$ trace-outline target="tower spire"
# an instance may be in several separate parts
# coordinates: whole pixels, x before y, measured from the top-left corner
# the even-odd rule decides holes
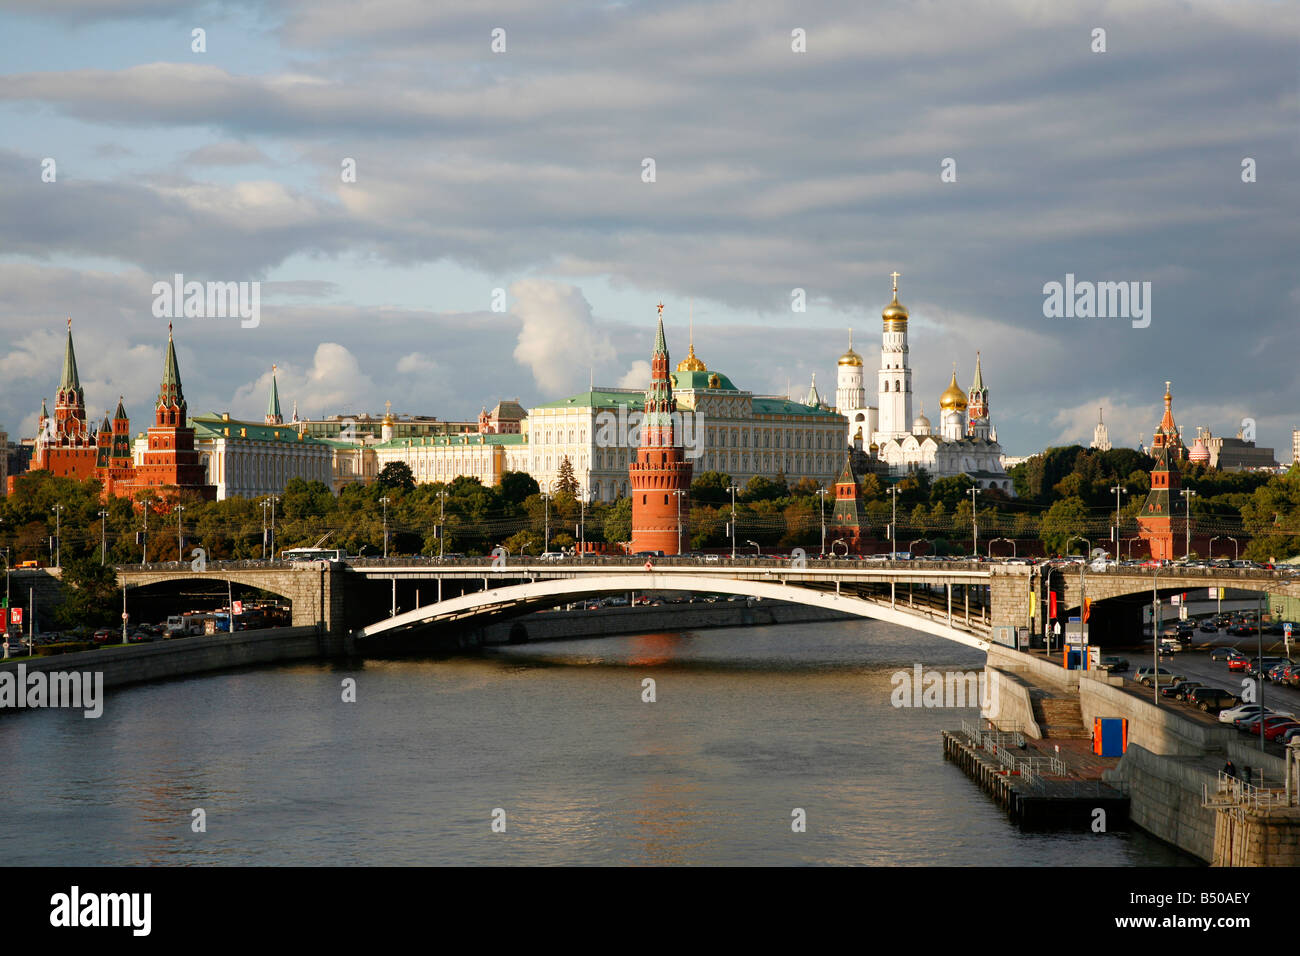
[[[278,366],[273,363],[272,370],[272,379],[267,410],[265,417],[265,424],[272,425],[283,424],[276,377]]]

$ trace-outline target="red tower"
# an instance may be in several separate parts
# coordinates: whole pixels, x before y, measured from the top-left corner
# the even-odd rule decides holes
[[[1151,473],[1151,488],[1138,519],[1140,537],[1149,542],[1152,560],[1168,560],[1174,558],[1174,533],[1184,529],[1183,524],[1186,520],[1186,499],[1178,493],[1181,482],[1176,463],[1182,446],[1172,414],[1171,383],[1166,382],[1165,405],[1164,415],[1152,438],[1151,453],[1155,459],[1155,466]]]
[[[162,381],[155,409],[155,425],[148,429],[147,446],[140,463],[135,469],[131,490],[160,487],[197,491],[207,500],[215,500],[216,487],[207,483],[207,473],[194,446],[196,433],[187,424],[187,406],[183,393],[170,325],[169,336]]]
[[[861,553],[863,529],[863,522],[857,478],[852,467],[852,456],[848,454],[840,475],[835,484],[835,502],[829,529],[837,540],[844,540],[846,547],[846,553]]]
[[[84,393],[79,381],[69,317],[68,322],[64,364],[56,400],[54,416],[49,417],[43,401],[39,425],[39,432],[29,470],[45,469],[60,477],[83,479],[94,477],[97,458],[96,440],[91,435],[86,416]]]
[[[693,466],[687,459],[675,433],[676,404],[669,375],[669,360],[662,320],[663,306],[660,302],[657,334],[651,363],[652,377],[645,399],[640,444],[635,461],[629,465],[632,505],[632,551],[661,551],[666,555],[680,554],[686,542],[690,484]]]

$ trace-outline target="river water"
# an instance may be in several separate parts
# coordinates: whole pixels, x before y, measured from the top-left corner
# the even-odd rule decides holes
[[[1138,833],[1021,834],[971,780],[942,758],[940,731],[977,715],[975,710],[894,708],[890,676],[917,663],[943,670],[979,669],[984,655],[951,642],[879,622],[857,621],[646,634],[496,648],[473,657],[265,667],[110,691],[100,719],[84,719],[79,711],[17,711],[0,717],[0,757],[6,797],[0,825],[0,863],[7,865],[288,864],[612,864],[1187,865],[1192,860]],[[342,700],[348,677],[356,681],[356,702]],[[807,819],[804,833],[791,829],[796,807]],[[655,701],[644,702],[644,679],[653,678]],[[197,809],[202,809],[207,832],[193,832]]]

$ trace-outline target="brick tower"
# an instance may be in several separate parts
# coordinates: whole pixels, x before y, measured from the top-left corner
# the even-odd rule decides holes
[[[40,429],[29,470],[44,469],[60,477],[83,479],[94,477],[98,451],[96,441],[91,435],[86,415],[84,392],[79,380],[69,317],[63,367],[53,418],[49,417],[43,401],[39,425]]]
[[[156,487],[196,491],[207,500],[215,500],[216,487],[207,483],[206,467],[201,463],[199,454],[195,449],[195,432],[187,423],[187,405],[183,393],[170,323],[169,336],[163,374],[155,410],[155,424],[147,430],[147,448],[135,470],[132,490]]]
[[[844,467],[835,484],[835,503],[828,529],[835,539],[841,539],[845,542],[847,549],[846,553],[861,553],[863,529],[863,523],[857,479],[852,466],[852,458],[850,453],[846,458]],[[834,551],[834,539],[831,544]]]
[[[1155,459],[1155,466],[1151,473],[1151,488],[1138,519],[1140,537],[1149,542],[1152,559],[1167,560],[1174,558],[1174,533],[1182,528],[1182,523],[1186,518],[1186,499],[1178,493],[1181,482],[1176,463],[1180,455],[1181,443],[1172,413],[1171,383],[1166,382],[1165,405],[1164,414],[1153,435],[1150,452]]]
[[[632,530],[631,551],[661,551],[666,555],[676,555],[687,546],[690,484],[693,466],[687,459],[675,433],[676,404],[669,375],[669,359],[662,320],[663,306],[660,302],[657,334],[651,363],[652,373],[650,387],[646,392],[640,444],[635,461],[629,466],[632,507]]]

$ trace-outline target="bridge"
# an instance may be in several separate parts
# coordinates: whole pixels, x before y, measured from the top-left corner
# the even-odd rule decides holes
[[[991,642],[1011,644],[1019,628],[1040,635],[1049,592],[1056,592],[1059,618],[1079,614],[1082,593],[1090,599],[1089,632],[1094,643],[1130,642],[1141,634],[1143,609],[1150,604],[1153,586],[1162,597],[1212,586],[1300,597],[1300,580],[1293,571],[1114,567],[1104,571],[1083,570],[1081,585],[1079,566],[990,562],[737,559],[659,558],[647,566],[643,559],[589,557],[550,562],[516,558],[495,563],[485,559],[456,560],[356,559],[349,563],[213,562],[200,572],[185,564],[121,567],[117,580],[137,596],[163,595],[202,581],[210,592],[224,584],[238,597],[252,589],[280,596],[292,604],[292,624],[351,634],[361,647],[378,647],[388,638],[418,639],[421,634],[447,628],[472,627],[586,599],[634,592],[718,594],[796,603],[889,622],[985,650]]]

